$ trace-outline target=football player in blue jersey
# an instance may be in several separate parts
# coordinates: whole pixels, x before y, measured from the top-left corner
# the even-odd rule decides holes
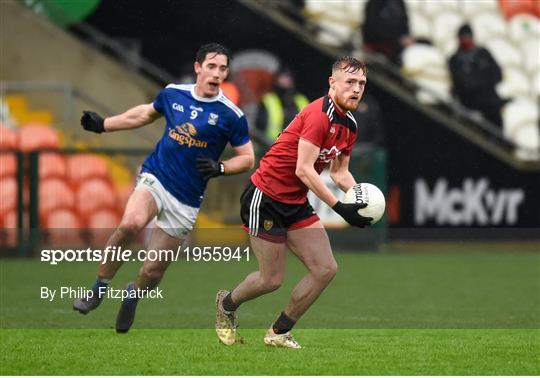
[[[196,83],[192,85],[169,85],[160,92],[153,103],[136,106],[119,115],[105,118],[94,112],[84,111],[80,122],[85,130],[100,133],[105,133],[142,127],[164,116],[166,120],[165,130],[154,151],[145,159],[135,187],[127,203],[121,222],[107,242],[107,247],[126,247],[145,226],[156,216],[156,221],[147,250],[176,250],[195,223],[208,180],[221,175],[232,175],[247,171],[254,166],[254,151],[248,135],[247,121],[241,110],[225,97],[220,88],[229,71],[230,52],[224,47],[215,43],[204,45],[198,50],[194,64]],[[160,261],[144,261],[135,282],[129,283],[126,289],[130,297],[123,300],[116,321],[116,332],[125,333],[132,326],[139,297],[136,293],[155,288],[162,278],[171,258],[164,258]],[[93,296],[77,299],[72,307],[84,315],[99,306],[108,285],[123,262],[108,259],[99,265],[97,279],[92,287]],[[236,155],[225,161],[218,161],[228,142],[232,145]]]

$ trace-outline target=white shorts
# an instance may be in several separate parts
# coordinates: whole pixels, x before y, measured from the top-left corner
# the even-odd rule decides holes
[[[180,239],[184,239],[187,234],[191,231],[198,215],[199,208],[195,208],[182,203],[178,200],[166,190],[155,176],[146,172],[138,175],[135,190],[142,187],[149,191],[152,195],[156,203],[158,210],[156,218],[156,225],[171,236]]]

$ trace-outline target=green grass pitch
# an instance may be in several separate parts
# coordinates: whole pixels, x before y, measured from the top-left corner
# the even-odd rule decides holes
[[[284,307],[291,289],[303,274],[303,268],[292,256],[288,257],[287,277],[283,287],[275,292],[244,305],[239,311],[240,334],[246,342],[229,347],[218,344],[213,328],[215,292],[221,288],[230,288],[255,267],[256,263],[195,263],[178,262],[172,265],[161,285],[165,299],[141,301],[133,329],[126,335],[117,335],[113,328],[119,300],[107,299],[98,310],[84,317],[71,310],[71,300],[66,298],[49,302],[39,298],[41,286],[88,286],[95,276],[95,265],[90,263],[65,263],[53,266],[34,260],[0,260],[0,373],[6,375],[307,375],[540,375],[540,254],[514,247],[461,247],[458,251],[441,253],[442,248],[434,246],[420,252],[336,254],[340,270],[331,285],[295,328],[294,335],[305,349],[287,350],[265,347],[261,342],[266,329]],[[139,264],[129,263],[120,270],[112,285],[119,288],[135,276]]]

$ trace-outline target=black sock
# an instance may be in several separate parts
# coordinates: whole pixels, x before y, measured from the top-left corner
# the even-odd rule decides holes
[[[236,309],[240,306],[233,302],[231,297],[231,293],[230,293],[223,299],[222,306],[225,311],[232,312],[236,311]]]
[[[292,329],[296,322],[296,321],[287,316],[284,312],[281,312],[280,316],[279,317],[275,322],[272,328],[273,328],[274,333],[279,334],[283,334],[288,332]]]

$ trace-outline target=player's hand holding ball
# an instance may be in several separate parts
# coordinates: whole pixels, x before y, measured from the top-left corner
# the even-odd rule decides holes
[[[101,133],[105,131],[104,124],[104,118],[99,115],[98,113],[90,111],[83,111],[83,115],[81,118],[81,124],[85,130],[90,131],[97,133]]]
[[[374,224],[382,218],[385,210],[385,199],[384,195],[379,188],[372,184],[366,183],[359,183],[354,185],[345,194],[343,202],[345,204],[351,204],[364,205],[359,207],[357,211],[360,216],[370,220],[368,224]]]
[[[372,218],[363,216],[359,213],[360,209],[367,207],[367,203],[344,203],[339,201],[331,208],[338,214],[348,223],[353,226],[360,227],[362,228],[371,224]]]

